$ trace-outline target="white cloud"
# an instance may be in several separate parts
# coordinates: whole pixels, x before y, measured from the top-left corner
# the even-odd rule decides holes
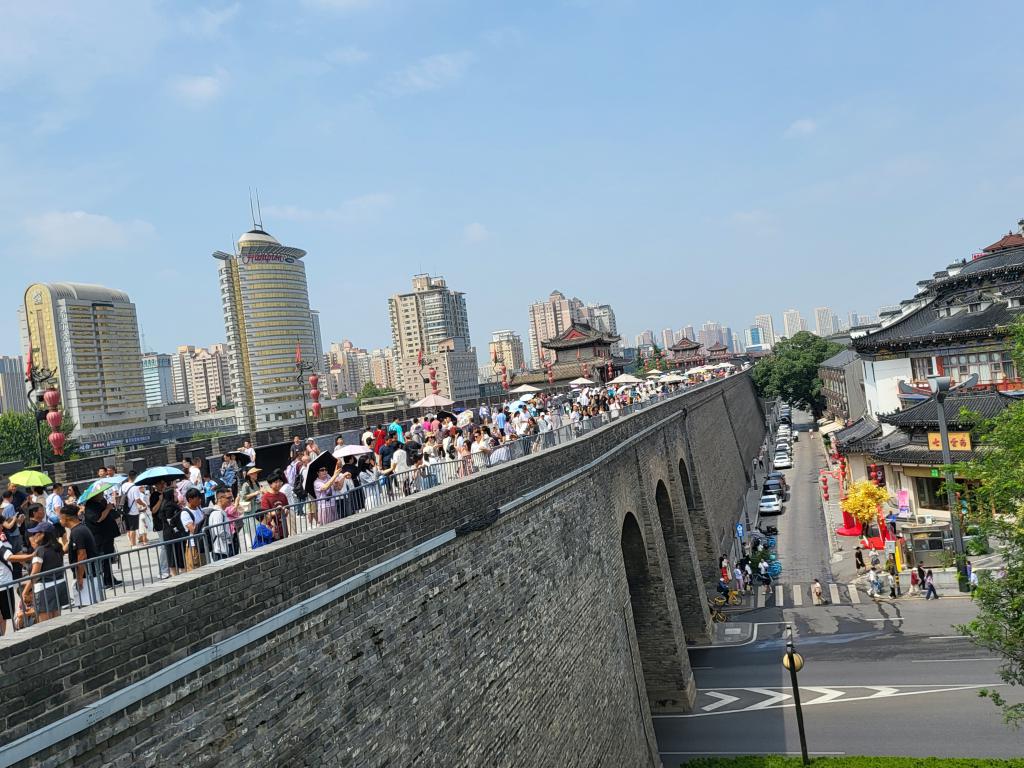
[[[133,247],[152,236],[154,232],[152,225],[142,220],[118,221],[104,215],[88,213],[83,211],[53,211],[26,218],[22,222],[24,231],[28,237],[30,250],[36,255],[52,258],[57,258],[108,250],[122,250]]]
[[[463,230],[463,238],[466,243],[473,244],[479,244],[489,239],[491,234],[484,224],[478,222],[474,222],[465,226]]]
[[[810,135],[816,132],[818,128],[818,124],[815,120],[807,118],[802,118],[791,123],[784,133],[785,137],[792,138],[806,136]]]
[[[223,27],[232,21],[241,12],[241,5],[238,1],[222,8],[212,9],[203,6],[182,20],[182,27],[187,33],[200,38],[212,39],[219,36]]]
[[[171,81],[171,88],[178,98],[189,106],[196,107],[203,107],[219,99],[223,92],[227,81],[227,73],[220,69],[213,75],[180,76]]]
[[[472,54],[467,51],[438,54],[426,57],[395,73],[385,80],[383,87],[384,92],[393,96],[400,96],[429,91],[437,90],[460,80],[472,59]]]
[[[394,200],[392,195],[385,193],[370,193],[345,200],[336,207],[324,209],[312,209],[289,205],[273,205],[264,207],[263,211],[267,219],[277,218],[290,221],[309,222],[323,222],[343,224],[353,224],[362,222],[373,218],[393,204]]]
[[[370,55],[365,51],[353,46],[345,46],[333,50],[327,53],[325,58],[328,63],[335,64],[355,64],[365,61]]]

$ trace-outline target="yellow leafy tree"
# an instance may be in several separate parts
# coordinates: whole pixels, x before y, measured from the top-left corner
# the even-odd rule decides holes
[[[853,483],[849,486],[846,499],[841,502],[842,509],[861,523],[877,521],[879,505],[883,504],[888,501],[889,495],[885,489],[876,486],[868,480],[862,480]]]

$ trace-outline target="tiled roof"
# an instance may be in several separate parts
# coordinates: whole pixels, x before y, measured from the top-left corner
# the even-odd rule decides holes
[[[893,464],[943,465],[942,453],[938,451],[932,451],[922,445],[908,445],[903,447],[886,450],[872,451],[871,455],[875,460]],[[975,458],[975,451],[951,451],[951,462],[955,463],[969,461]]]
[[[713,345],[706,348],[708,352],[723,352],[728,350],[727,346],[721,343],[717,343]]]
[[[556,337],[540,343],[542,347],[549,349],[568,349],[590,345],[597,343],[610,345],[618,341],[620,337],[605,333],[585,323],[579,322],[573,322],[567,329]]]
[[[702,346],[701,344],[684,337],[670,347],[669,350],[674,352],[678,351],[681,352],[690,351],[698,349]]]
[[[997,242],[983,249],[984,252],[989,253],[1017,247],[1024,246],[1024,236],[1018,233],[1009,232]]]
[[[819,368],[842,368],[858,359],[857,353],[850,348],[846,348],[819,364]]]
[[[870,350],[902,344],[926,343],[931,341],[949,338],[965,338],[992,334],[998,329],[1009,325],[1019,316],[1019,309],[1009,309],[1005,303],[998,302],[981,312],[962,311],[948,317],[939,317],[935,310],[935,298],[930,303],[910,313],[902,319],[885,328],[854,340],[854,347],[859,350]],[[1001,331],[1000,336],[1007,335]]]
[[[977,422],[977,417],[963,418],[960,412],[965,409],[972,414],[977,414],[982,419],[989,419],[999,414],[1017,399],[996,391],[984,390],[950,394],[945,403],[947,422],[950,426],[971,426]],[[930,398],[907,409],[879,416],[879,421],[900,427],[931,426],[938,427],[938,413],[935,398]]]
[[[840,445],[845,447],[857,441],[872,437],[881,432],[880,425],[869,416],[864,416],[851,425],[834,433],[833,438]]]
[[[1024,264],[1024,248],[1016,246],[1010,246],[1006,248],[990,252],[986,248],[986,255],[968,262],[954,277],[979,273],[994,269],[1018,266]],[[1020,244],[1024,246],[1024,241]]]

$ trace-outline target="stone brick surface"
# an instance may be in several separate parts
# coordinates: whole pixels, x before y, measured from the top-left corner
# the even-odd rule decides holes
[[[623,766],[658,765],[650,712],[692,707],[694,689],[685,649],[687,632],[699,639],[707,633],[705,576],[736,521],[746,484],[745,468],[760,445],[763,420],[748,376],[736,376],[610,424],[588,437],[156,585],[148,592],[119,597],[0,641],[0,731],[8,743],[127,686],[445,531],[477,529],[255,643],[24,761],[22,765],[341,766]],[[521,496],[556,481],[554,486],[528,499]]]

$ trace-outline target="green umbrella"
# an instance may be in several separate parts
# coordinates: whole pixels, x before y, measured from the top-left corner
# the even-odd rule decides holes
[[[81,505],[90,499],[104,493],[112,487],[120,483],[106,479],[98,479],[88,486],[77,499],[77,503]]]
[[[17,485],[27,487],[44,487],[49,485],[53,482],[49,476],[44,473],[33,470],[23,470],[10,476],[9,481]]]

